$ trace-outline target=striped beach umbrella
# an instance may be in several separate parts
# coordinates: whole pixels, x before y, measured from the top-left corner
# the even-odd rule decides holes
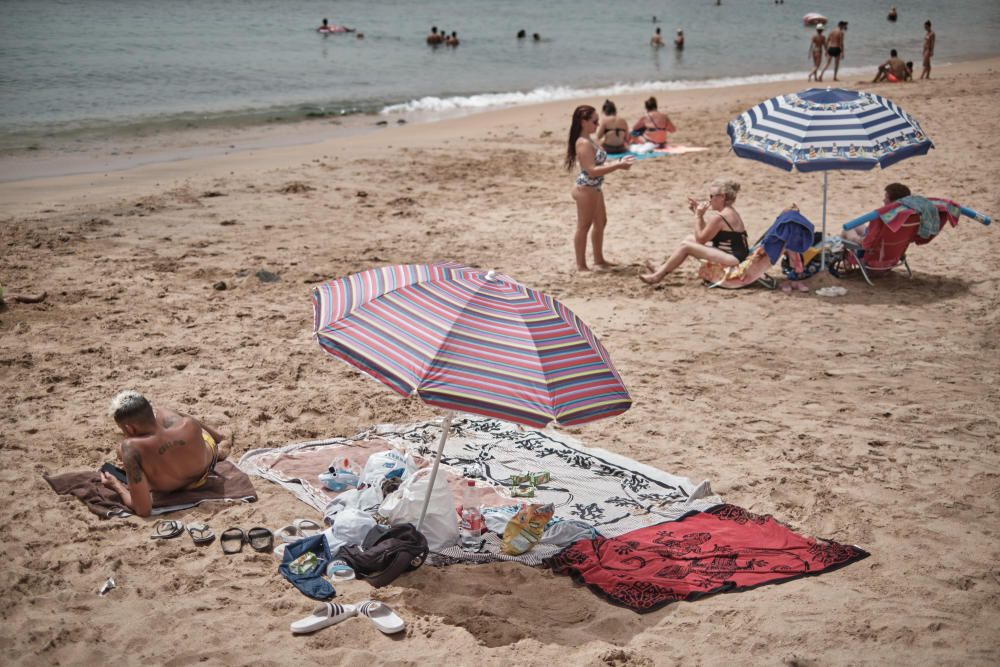
[[[909,157],[926,154],[934,146],[916,121],[889,99],[871,93],[844,89],[816,88],[801,92],[774,97],[752,107],[731,121],[727,128],[734,152],[741,157],[757,160],[790,171],[794,169],[804,172],[824,171],[822,225],[825,238],[828,175],[828,170],[868,170],[880,166],[884,168]]]
[[[323,284],[313,289],[314,335],[324,350],[368,374],[404,396],[416,394],[426,403],[447,411],[431,481],[431,488],[450,423],[451,411],[465,411],[541,428],[553,421],[564,425],[579,424],[623,413],[631,406],[631,399],[605,348],[581,319],[557,299],[523,285],[507,276],[451,263],[403,265],[371,269]]]

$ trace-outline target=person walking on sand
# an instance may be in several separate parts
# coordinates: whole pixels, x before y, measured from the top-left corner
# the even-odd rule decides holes
[[[809,54],[813,61],[814,66],[807,79],[808,80],[817,79],[818,72],[826,45],[826,38],[823,33],[824,28],[823,25],[818,25],[815,33],[810,42],[810,49]]]
[[[932,29],[932,25],[930,20],[926,20],[924,24],[925,32],[922,55],[923,57],[923,68],[919,79],[929,79],[931,70],[931,59],[934,54],[936,36]]]
[[[219,460],[223,460],[229,455],[229,446],[224,437],[212,428],[187,415],[164,408],[155,410],[144,396],[132,390],[124,390],[112,399],[110,414],[126,437],[119,449],[120,458],[124,465],[127,485],[105,471],[101,473],[103,485],[119,494],[124,504],[140,516],[149,516],[152,509],[152,492],[168,492],[200,488],[205,484]]]
[[[656,48],[663,47],[664,44],[661,33],[661,27],[656,27],[653,35],[650,40],[650,45]]]
[[[834,66],[833,80],[838,81],[837,76],[841,59],[845,57],[844,38],[848,25],[848,21],[840,21],[835,29],[832,30],[827,39],[827,60],[822,70],[816,80],[821,82],[827,69],[833,60]]]
[[[587,235],[590,234],[595,269],[606,270],[614,267],[603,255],[603,242],[607,216],[602,187],[605,175],[621,169],[629,170],[634,162],[633,155],[607,163],[607,153],[597,145],[591,136],[597,129],[599,122],[597,110],[589,105],[580,105],[573,111],[569,134],[565,166],[568,171],[578,162],[581,170],[576,178],[572,194],[577,210],[577,225],[574,237],[574,247],[577,271],[589,271],[586,255]]]

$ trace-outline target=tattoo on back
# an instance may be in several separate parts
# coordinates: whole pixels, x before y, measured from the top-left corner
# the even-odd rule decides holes
[[[169,428],[176,424],[180,421],[180,418],[174,415],[169,415],[163,419],[163,425],[165,428]]]
[[[185,440],[181,439],[176,439],[167,442],[161,445],[158,450],[158,454],[162,455],[171,449],[176,447],[183,446],[187,444]]]

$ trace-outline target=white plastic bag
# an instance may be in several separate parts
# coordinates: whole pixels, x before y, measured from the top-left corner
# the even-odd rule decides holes
[[[377,525],[371,514],[352,508],[346,508],[337,515],[332,526],[323,532],[331,553],[335,555],[340,548],[347,545],[361,545],[369,531]]]
[[[420,532],[426,537],[430,551],[439,551],[456,545],[459,537],[458,520],[452,492],[447,480],[447,473],[443,470],[439,470],[435,482],[427,512]],[[430,468],[423,468],[407,476],[397,490],[385,497],[378,512],[389,520],[390,526],[405,523],[417,525],[427,492],[430,486]]]
[[[359,480],[359,484],[367,484],[371,486],[380,486],[387,477],[394,476],[404,477],[416,470],[416,466],[409,454],[405,456],[394,449],[370,454]]]

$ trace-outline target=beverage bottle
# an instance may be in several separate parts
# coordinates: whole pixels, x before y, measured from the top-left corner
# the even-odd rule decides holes
[[[468,480],[466,485],[463,489],[463,500],[460,525],[459,538],[460,547],[466,551],[478,551],[483,543],[482,535],[485,523],[479,508],[478,500],[474,480]]]

